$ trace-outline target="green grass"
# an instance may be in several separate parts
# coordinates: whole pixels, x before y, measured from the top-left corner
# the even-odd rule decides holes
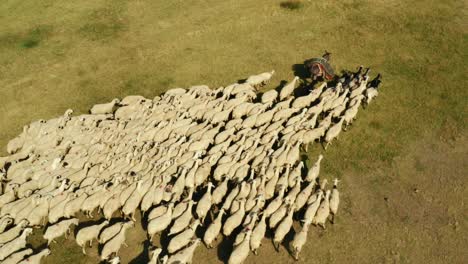
[[[295,10],[299,9],[303,7],[303,5],[301,1],[294,0],[290,0],[288,1],[284,1],[280,3],[280,7],[285,8],[283,9]]]
[[[340,177],[343,181],[343,214],[338,223],[325,233],[311,232],[312,239],[320,239],[305,249],[314,261],[341,263],[380,263],[385,261],[402,260],[409,263],[440,262],[466,263],[458,251],[468,235],[443,232],[447,217],[459,219],[461,230],[466,230],[466,219],[461,212],[459,203],[464,184],[460,179],[467,158],[462,149],[467,132],[467,100],[466,62],[468,58],[466,22],[466,3],[457,0],[389,1],[294,1],[248,0],[166,1],[159,0],[123,1],[92,0],[76,1],[32,1],[4,0],[0,6],[0,144],[3,156],[7,142],[21,131],[24,125],[41,118],[47,119],[60,115],[71,106],[77,114],[86,112],[93,104],[132,94],[139,94],[152,98],[170,88],[202,84],[215,88],[226,85],[253,74],[276,69],[276,75],[267,89],[276,87],[280,81],[293,79],[292,66],[327,50],[333,53],[332,62],[336,71],[353,70],[361,64],[383,74],[383,82],[379,96],[368,108],[359,110],[357,121],[326,151],[322,172],[324,177]],[[50,256],[47,261],[60,263],[61,254],[79,257],[74,242],[64,244],[65,249]],[[215,252],[202,249],[199,258],[216,262]],[[317,143],[309,151],[311,161],[323,150]],[[423,185],[421,196],[414,196],[413,185]],[[258,262],[269,261],[270,249],[266,249]],[[274,255],[278,261],[291,261],[284,253]],[[453,207],[450,215],[446,216],[445,203]],[[434,158],[420,159],[418,154],[430,156]],[[410,241],[409,237],[417,237],[417,242]],[[383,196],[389,197],[389,202],[384,202]],[[390,251],[398,252],[397,257],[393,256]]]

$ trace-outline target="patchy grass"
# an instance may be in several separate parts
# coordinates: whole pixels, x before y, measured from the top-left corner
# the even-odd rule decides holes
[[[280,7],[284,8],[285,9],[291,10],[295,10],[299,9],[303,7],[303,3],[300,1],[294,0],[290,0],[288,1],[284,1],[280,3]]]
[[[22,126],[36,119],[56,117],[72,106],[76,114],[85,113],[93,104],[132,94],[140,94],[150,98],[170,88],[202,84],[215,88],[260,72],[276,70],[275,78],[265,90],[276,87],[280,81],[293,79],[292,66],[328,50],[333,53],[332,64],[337,71],[354,69],[361,64],[383,74],[383,84],[378,98],[367,109],[361,109],[355,122],[326,152],[321,177],[340,177],[343,203],[336,223],[325,232],[310,230],[310,240],[319,243],[307,243],[301,255],[302,263],[395,263],[467,263],[463,245],[467,244],[467,223],[462,202],[466,188],[466,151],[468,86],[466,81],[467,39],[464,15],[465,3],[456,0],[390,1],[347,0],[343,1],[302,1],[298,12],[279,12],[278,3],[270,0],[186,1],[143,0],[139,1],[84,0],[80,1],[32,1],[6,0],[0,7],[0,143],[4,155],[7,142],[21,131]],[[98,259],[96,250],[89,257],[83,257],[73,240],[59,240],[60,244],[52,244],[53,254],[46,259],[46,263],[63,263],[65,258],[71,263],[95,263]],[[263,244],[259,257],[249,256],[248,262],[263,263],[287,263],[292,261],[284,249],[276,254],[268,242]],[[134,244],[122,252],[125,264],[142,253],[144,232],[137,233]],[[196,252],[195,261],[207,263],[219,263],[216,250],[207,250],[201,246]],[[318,143],[309,148],[309,160],[315,161],[318,154],[324,152]]]

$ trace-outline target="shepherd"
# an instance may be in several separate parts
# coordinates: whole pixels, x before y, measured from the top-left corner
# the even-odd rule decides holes
[[[313,58],[306,62],[306,66],[309,71],[311,75],[311,79],[314,81],[318,79],[320,76],[324,80],[330,81],[329,80],[333,79],[334,75],[334,71],[330,64],[329,64],[331,52],[330,54],[327,50],[325,53],[322,57],[318,58]]]

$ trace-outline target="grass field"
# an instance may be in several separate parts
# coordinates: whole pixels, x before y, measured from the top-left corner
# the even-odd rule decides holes
[[[216,88],[257,73],[275,69],[277,74],[268,88],[273,88],[282,80],[291,80],[294,75],[294,65],[328,50],[332,52],[332,63],[338,71],[345,69],[353,70],[361,64],[383,74],[383,82],[379,97],[368,109],[359,112],[357,121],[326,153],[322,175],[328,178],[337,177],[341,179],[342,206],[336,224],[323,231],[313,227],[309,234],[309,240],[301,255],[301,263],[468,263],[468,197],[467,182],[468,160],[467,117],[468,3],[460,0],[385,1],[381,0],[304,1],[296,8],[285,8],[281,1],[263,0],[146,1],[100,0],[62,1],[2,0],[0,6],[0,154],[5,154],[6,143],[21,131],[25,124],[41,118],[46,119],[60,115],[69,107],[83,114],[95,103],[109,101],[115,97],[138,94],[151,98],[169,88],[203,84]],[[51,245],[52,253],[45,263],[93,263],[98,261],[96,248],[89,250],[91,256],[84,258],[73,239],[63,240]],[[122,250],[123,262],[142,263],[144,259],[144,234],[140,225],[129,235],[130,247]],[[293,263],[284,247],[276,254],[269,240],[264,240],[259,256],[249,255],[248,263]],[[195,263],[218,263],[225,259],[225,251],[201,247],[196,250]],[[318,153],[321,149],[317,143],[310,152]]]

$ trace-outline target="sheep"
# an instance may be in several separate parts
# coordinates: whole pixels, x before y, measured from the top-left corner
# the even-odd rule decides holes
[[[29,256],[17,264],[39,264],[41,263],[41,259],[47,256],[51,253],[50,249],[46,248],[34,255]]]
[[[317,211],[315,216],[312,221],[313,225],[318,225],[325,229],[325,223],[330,213],[330,204],[329,200],[331,192],[330,190],[326,190],[325,198],[320,205]]]
[[[352,123],[356,116],[359,108],[359,104],[355,104],[346,110],[343,116],[344,121],[345,125],[344,131],[345,130],[346,132],[346,127],[350,124]]]
[[[276,90],[272,89],[264,93],[261,98],[261,103],[265,104],[272,103],[277,99],[279,94],[278,93]]]
[[[183,249],[177,253],[169,257],[166,262],[163,261],[162,263],[172,263],[177,264],[175,263],[182,264],[191,264],[195,249],[197,248],[200,242],[200,239],[194,239],[192,244]]]
[[[207,248],[212,248],[212,244],[213,240],[215,240],[219,234],[221,230],[222,224],[221,219],[222,221],[222,217],[225,213],[225,209],[220,209],[217,216],[207,229],[205,232],[203,239],[204,243],[206,244]]]
[[[270,72],[266,72],[256,75],[249,76],[246,80],[246,83],[258,89],[259,88],[262,86],[264,86],[271,78],[274,74],[275,72],[274,70]]]
[[[175,204],[171,203],[170,203],[168,207],[166,212],[162,215],[158,217],[151,219],[148,224],[147,229],[148,234],[151,241],[155,234],[164,230],[169,226],[171,222],[172,210]]]
[[[331,141],[336,138],[338,138],[338,136],[342,129],[342,125],[344,121],[344,117],[340,119],[340,121],[329,128],[325,135],[324,142],[326,142],[326,144],[324,148],[326,150],[329,144],[331,144]]]
[[[43,220],[48,216],[49,210],[49,203],[52,198],[52,196],[44,196],[46,197],[42,197],[42,198],[38,205],[34,208],[33,208],[27,218],[30,226],[39,226],[43,224]]]
[[[229,236],[233,231],[236,228],[240,225],[241,225],[243,219],[245,215],[245,199],[241,199],[240,202],[240,206],[239,210],[238,210],[227,219],[223,226],[223,233],[225,236]]]
[[[194,203],[196,203],[192,200],[188,200],[188,205],[186,209],[182,215],[177,218],[172,226],[169,231],[169,235],[172,235],[180,232],[186,228],[190,223],[191,219],[193,218],[192,213],[192,208]]]
[[[288,212],[288,207],[291,201],[285,200],[283,204],[269,217],[269,228],[273,230],[278,224],[284,218]]]
[[[295,76],[293,80],[289,83],[287,84],[281,89],[279,97],[280,99],[280,101],[282,101],[291,95],[293,92],[294,91],[297,80],[299,80],[299,77]]]
[[[289,209],[289,211],[287,215],[280,223],[276,229],[274,233],[273,244],[274,244],[277,251],[279,250],[279,246],[288,232],[289,232],[292,226],[293,220],[294,204],[292,204]]]
[[[161,254],[162,250],[161,248],[155,248],[155,249],[150,251],[149,256],[150,256],[149,259],[150,259],[148,263],[149,264],[158,264],[159,262],[159,255]]]
[[[377,97],[379,93],[376,87],[370,87],[365,90],[365,104],[368,105],[370,104],[373,99],[373,98]]]
[[[338,210],[339,202],[339,192],[337,188],[337,185],[339,181],[338,179],[334,179],[334,185],[332,190],[331,193],[329,204],[330,208],[330,212],[332,215],[332,223],[336,222],[335,221],[336,214]]]
[[[96,240],[100,232],[105,226],[109,224],[109,221],[105,220],[101,224],[85,227],[81,229],[77,232],[75,240],[80,247],[82,247],[83,254],[86,255],[86,250],[85,252],[86,244],[88,241],[91,248],[92,244],[92,240],[96,238]]]
[[[20,235],[21,232],[29,225],[29,221],[25,219],[24,219],[8,230],[0,234],[0,244],[4,244],[10,241],[11,241]]]
[[[73,219],[69,219],[63,220],[61,221],[56,224],[49,226],[46,230],[43,236],[47,241],[47,245],[48,245],[57,238],[69,232],[69,230],[71,227],[71,225],[78,225],[79,221],[77,218],[71,218]]]
[[[33,251],[31,248],[27,248],[27,249],[22,250],[12,254],[10,256],[3,260],[2,264],[16,264],[23,260],[26,257],[24,256],[30,255],[34,252]]]
[[[311,195],[312,191],[316,184],[315,181],[311,181],[313,182],[309,182],[307,186],[298,194],[295,200],[295,208],[296,212],[303,208],[306,203],[307,203],[308,199]]]
[[[115,257],[109,260],[108,263],[111,264],[120,264],[121,260],[119,256],[115,256]]]
[[[14,221],[15,220],[8,215],[8,214],[2,217],[1,216],[0,223],[0,234],[4,232],[7,227],[11,225]]]
[[[93,106],[90,110],[90,114],[96,115],[107,114],[113,114],[117,109],[120,102],[120,100],[116,98],[109,103],[101,104],[97,104]]]
[[[266,229],[266,219],[267,215],[263,213],[262,217],[253,230],[251,235],[250,242],[250,247],[252,251],[255,255],[258,255],[258,249],[261,245],[261,242],[265,235]]]
[[[206,192],[199,201],[197,206],[196,209],[196,213],[199,218],[200,218],[202,223],[204,222],[204,219],[208,211],[211,207],[212,203],[212,199],[211,190],[214,185],[210,182],[207,183],[208,187]]]
[[[305,181],[312,182],[314,182],[317,178],[320,172],[320,164],[323,158],[323,156],[324,155],[320,154],[317,161],[316,161],[312,167],[313,168],[310,168],[308,173],[305,179]]]
[[[194,235],[197,227],[200,225],[200,220],[196,219],[188,228],[179,234],[175,236],[170,240],[167,248],[168,252],[172,254],[173,253],[186,246],[190,241]]]
[[[13,201],[16,199],[16,190],[18,189],[19,185],[20,184],[15,184],[11,186],[12,188],[10,191],[6,192],[0,196],[0,208],[4,206],[4,205]]]
[[[4,244],[0,247],[0,261],[2,261],[10,255],[15,252],[26,247],[26,243],[27,243],[26,239],[32,232],[32,228],[26,228],[21,235],[10,241]]]
[[[245,239],[238,245],[234,248],[228,260],[228,264],[239,264],[243,263],[248,256],[250,249],[250,245],[252,230],[248,230],[246,234]]]
[[[291,247],[291,252],[293,252],[294,259],[297,261],[299,260],[299,255],[303,247],[307,240],[307,234],[309,229],[310,223],[311,222],[305,222],[301,230],[295,234],[293,239],[290,245]]]
[[[117,254],[120,249],[122,245],[126,245],[125,242],[125,236],[127,229],[128,229],[134,226],[134,222],[129,221],[123,224],[121,229],[118,234],[111,239],[107,242],[104,245],[101,252],[101,260],[105,260],[109,258],[113,253]]]
[[[99,235],[98,243],[100,244],[104,244],[105,243],[119,233],[122,227],[125,222],[118,222],[104,229]]]

